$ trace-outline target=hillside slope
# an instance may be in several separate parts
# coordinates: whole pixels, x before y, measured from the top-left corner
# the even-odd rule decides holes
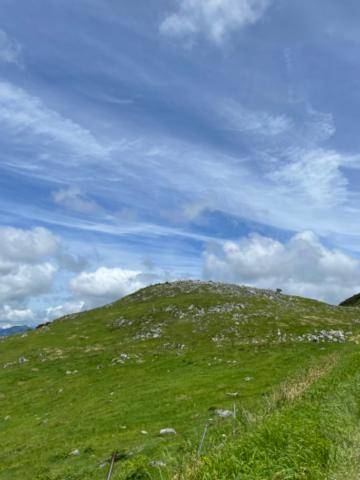
[[[351,452],[357,451],[358,404],[359,318],[357,310],[331,306],[315,301],[252,288],[212,283],[184,281],[151,286],[110,305],[87,312],[65,317],[34,331],[0,340],[0,479],[76,480],[106,478],[109,459],[113,450],[119,452],[113,479],[170,478],[243,478],[250,479],[350,478],[350,470],[357,467]],[[206,424],[206,435],[200,452],[199,445]],[[173,429],[176,433],[159,434],[161,429]]]
[[[340,303],[339,306],[353,307],[357,307],[360,306],[360,293],[354,295]]]

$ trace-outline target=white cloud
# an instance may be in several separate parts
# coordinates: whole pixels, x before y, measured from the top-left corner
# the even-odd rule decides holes
[[[14,325],[27,324],[33,322],[35,319],[35,315],[33,311],[29,308],[23,309],[19,309],[13,308],[8,305],[4,305],[0,310],[0,325],[4,322],[9,322],[8,326]]]
[[[288,189],[291,195],[297,195],[304,200],[310,201],[319,206],[330,206],[343,203],[346,199],[347,195],[347,179],[341,172],[340,168],[344,161],[344,157],[334,151],[319,148],[314,150],[309,150],[295,149],[288,152],[289,162],[280,167],[269,175],[269,178],[279,183],[284,189]]]
[[[7,302],[11,301],[22,302],[31,296],[36,296],[49,291],[51,288],[54,275],[58,268],[50,262],[51,258],[56,255],[60,248],[60,240],[48,230],[44,228],[35,228],[31,230],[27,230],[10,227],[0,227],[0,302]]]
[[[62,189],[56,191],[52,194],[54,202],[65,207],[66,208],[80,213],[91,214],[103,212],[102,207],[93,200],[89,198],[77,187],[68,187],[70,188]]]
[[[171,36],[188,37],[192,37],[201,34],[218,44],[222,43],[227,36],[233,31],[255,23],[261,18],[270,3],[270,0],[180,0],[180,4],[176,12],[166,17],[160,26],[161,33]]]
[[[233,130],[238,132],[256,134],[266,136],[276,136],[290,130],[293,126],[292,120],[285,115],[276,115],[261,111],[252,111],[245,108],[237,102],[227,100],[221,103],[218,106],[217,112],[225,119],[228,129]]]
[[[73,292],[80,297],[84,297],[96,303],[100,303],[117,299],[123,296],[133,292],[143,287],[148,283],[141,271],[123,269],[121,268],[113,268],[101,267],[93,272],[83,272],[71,280],[70,285]]]
[[[21,47],[19,43],[13,39],[8,36],[4,30],[0,30],[0,62],[16,64],[20,66],[22,64],[21,55]]]
[[[0,227],[0,243],[1,247],[0,252],[0,261],[13,262],[35,263],[45,257],[53,255],[57,252],[60,246],[60,240],[47,229],[39,227],[28,230],[10,227]]]
[[[305,232],[294,235],[286,244],[271,238],[258,235],[252,235],[237,242],[225,242],[221,247],[209,246],[204,257],[204,277],[215,280],[249,284],[264,288],[282,288],[285,292],[317,298],[336,303],[343,299],[360,290],[360,262],[339,251],[326,248],[312,232]]]
[[[58,318],[72,313],[76,313],[81,311],[85,309],[86,305],[84,301],[68,301],[63,304],[49,307],[46,310],[46,316],[45,321],[50,321],[56,318]]]
[[[22,264],[15,264],[9,268],[8,272],[0,274],[0,302],[17,301],[23,301],[30,296],[33,297],[48,292],[51,288],[54,275],[57,270],[55,266],[48,262],[36,265]]]
[[[56,111],[49,108],[38,98],[29,94],[25,90],[16,87],[7,82],[0,82],[0,124],[2,128],[6,127],[15,138],[15,143],[21,135],[23,141],[27,139],[26,134],[32,139],[36,136],[38,146],[42,145],[46,146],[47,151],[49,148],[49,143],[66,149],[79,157],[86,157],[105,158],[109,155],[111,148],[103,145],[96,139],[90,131],[71,120],[61,115]],[[45,155],[45,161],[49,159]]]

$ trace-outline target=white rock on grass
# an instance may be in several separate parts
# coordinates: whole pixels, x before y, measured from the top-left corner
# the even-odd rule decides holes
[[[160,435],[176,435],[176,433],[175,429],[171,428],[164,428],[160,430]]]
[[[149,466],[154,467],[165,467],[166,465],[166,463],[161,460],[154,460],[149,462]]]
[[[216,415],[217,415],[222,418],[227,418],[231,416],[233,416],[233,412],[229,410],[220,409],[216,409],[218,410],[215,410]]]
[[[79,456],[80,454],[80,453],[79,449],[77,449],[73,450],[73,451],[69,453],[69,455],[74,456]]]

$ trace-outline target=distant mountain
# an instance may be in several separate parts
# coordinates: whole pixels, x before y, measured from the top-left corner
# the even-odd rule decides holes
[[[8,336],[25,332],[31,328],[25,325],[17,325],[8,328],[4,328],[0,329],[0,337],[4,336]]]
[[[355,307],[360,306],[360,293],[358,293],[340,303],[339,306],[344,306]]]

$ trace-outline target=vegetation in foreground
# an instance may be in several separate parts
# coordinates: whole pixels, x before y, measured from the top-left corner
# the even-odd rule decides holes
[[[110,305],[92,311],[66,317],[36,330],[4,339],[0,343],[0,479],[63,480],[105,479],[112,451],[119,452],[112,479],[278,479],[358,479],[357,462],[359,447],[360,352],[358,345],[360,334],[358,309],[329,306],[320,302],[257,289],[204,282],[176,282],[149,287]]]

